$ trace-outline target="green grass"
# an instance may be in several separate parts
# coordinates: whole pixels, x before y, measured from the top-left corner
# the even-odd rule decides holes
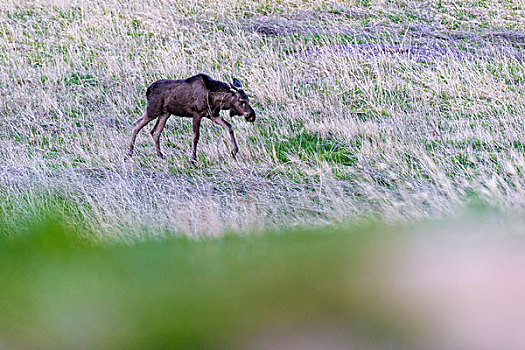
[[[290,157],[296,157],[305,162],[315,163],[319,161],[326,161],[335,164],[347,166],[353,165],[358,161],[354,154],[359,150],[360,141],[356,140],[353,145],[346,145],[334,138],[324,138],[317,134],[301,133],[288,139],[281,141],[272,142],[272,140],[267,140],[267,145],[269,151],[273,151],[272,147],[275,149],[275,153],[278,160],[283,163],[290,162]]]
[[[70,78],[66,81],[66,86],[78,85],[87,86],[92,86],[97,85],[97,83],[96,78],[92,76],[89,74],[84,74],[76,73],[76,72],[71,74]]]

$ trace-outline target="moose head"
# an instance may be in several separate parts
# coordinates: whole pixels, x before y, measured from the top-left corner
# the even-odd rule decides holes
[[[252,107],[250,106],[248,97],[242,88],[241,82],[234,77],[231,84],[230,82],[230,90],[234,96],[231,107],[230,112],[230,116],[234,116],[238,115],[244,117],[246,121],[250,122],[254,122],[256,118],[255,113]]]

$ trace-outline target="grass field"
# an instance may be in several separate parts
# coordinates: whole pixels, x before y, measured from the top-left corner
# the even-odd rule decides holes
[[[221,235],[231,231],[255,231],[298,224],[345,222],[361,217],[379,217],[389,221],[448,215],[472,195],[504,208],[523,209],[524,129],[524,65],[520,55],[524,42],[523,2],[493,1],[334,1],[330,2],[298,1],[215,1],[203,3],[188,1],[39,1],[7,0],[0,10],[0,103],[1,211],[18,215],[49,198],[76,204],[72,210],[64,208],[72,222],[80,217],[102,238],[137,239],[147,227],[147,236],[175,232],[197,237]],[[255,124],[232,120],[241,148],[238,162],[230,160],[227,134],[212,123],[204,123],[197,166],[190,166],[191,129],[189,120],[171,117],[161,142],[169,158],[157,160],[148,129],[139,134],[135,158],[125,160],[132,122],[144,112],[146,86],[160,78],[185,78],[201,71],[221,80],[239,77],[250,96],[258,117]],[[338,54],[327,51],[314,55],[300,55],[301,50],[356,44],[406,45],[445,48],[470,55],[412,58],[386,51],[374,54]]]
[[[128,349],[132,348],[239,349],[523,349],[525,250],[522,245],[525,201],[525,54],[525,4],[522,0],[422,1],[303,1],[19,0],[4,0],[0,6],[0,349]],[[167,159],[157,159],[148,126],[139,134],[133,158],[126,158],[132,125],[144,112],[146,87],[157,79],[186,77],[203,72],[219,80],[240,79],[258,116],[255,124],[232,118],[240,149],[237,161],[231,159],[228,138],[223,129],[204,120],[196,165],[190,162],[191,121],[171,117],[160,141]]]

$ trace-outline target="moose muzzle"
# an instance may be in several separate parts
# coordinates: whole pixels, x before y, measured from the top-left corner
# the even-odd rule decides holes
[[[254,122],[256,118],[255,113],[253,110],[251,113],[246,116],[245,115],[245,120],[249,122]]]

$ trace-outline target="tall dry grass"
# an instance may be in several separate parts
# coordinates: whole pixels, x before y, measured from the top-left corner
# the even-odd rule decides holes
[[[524,65],[518,54],[523,43],[524,3],[519,1],[432,2],[396,1],[282,1],[277,4],[269,1],[113,1],[5,1],[0,7],[0,211],[13,214],[13,220],[46,201],[60,202],[73,223],[80,216],[102,237],[134,238],[180,231],[195,237],[297,224],[326,223],[373,215],[389,220],[436,216],[452,212],[472,195],[504,208],[522,210],[525,204]],[[140,117],[145,105],[144,92],[149,83],[161,78],[184,78],[203,71],[217,79],[240,78],[259,117],[254,125],[235,119],[233,123],[241,150],[237,163],[229,158],[229,146],[224,130],[204,121],[199,149],[199,164],[192,167],[188,161],[191,140],[190,121],[171,117],[161,142],[168,160],[157,160],[147,128],[139,136],[134,159],[125,159],[132,122]],[[448,57],[417,60],[386,53],[375,55],[320,54],[307,57],[295,54],[301,50],[323,46],[377,42],[387,45],[431,45],[470,52],[469,58]],[[273,30],[275,35],[264,34],[264,28]]]

